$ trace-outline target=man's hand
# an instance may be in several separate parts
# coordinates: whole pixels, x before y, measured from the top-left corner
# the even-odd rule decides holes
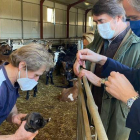
[[[77,75],[78,77],[80,70],[79,72],[80,68],[80,63],[76,60],[73,66],[73,70],[76,76]],[[83,61],[84,67],[85,69],[85,61]]]
[[[80,74],[79,73],[79,68],[80,64],[84,69],[85,67],[85,60],[91,61],[92,62],[97,63],[101,65],[104,65],[107,59],[107,57],[103,56],[92,51],[88,49],[82,49],[84,50],[79,50],[77,54],[77,58],[74,65],[74,68],[73,68],[76,75]]]
[[[106,91],[110,93],[113,96],[119,100],[124,101],[122,102],[127,103],[127,100],[133,97],[138,95],[138,93],[136,92],[131,84],[124,75],[119,73],[120,72],[111,72],[110,76],[108,77],[108,81],[105,82],[106,87]]]
[[[20,125],[22,121],[20,120],[23,118],[28,114],[23,114],[19,113],[21,114],[13,114],[12,117],[12,123]]]
[[[36,133],[27,132],[24,127],[26,122],[27,121],[23,121],[21,125],[14,135],[13,136],[13,140],[33,140],[33,139],[38,133],[38,131],[34,132]]]
[[[78,77],[81,78],[84,76],[86,76],[89,81],[94,85],[100,87],[101,87],[101,78],[97,77],[95,74],[90,71],[89,71],[82,69],[79,74]]]
[[[92,51],[89,49],[82,49],[84,50],[79,50],[77,54],[77,60],[80,64],[81,65],[84,67],[83,61],[87,60],[92,62],[97,63],[102,65],[107,61],[104,60],[107,60],[107,57],[104,56],[96,53]],[[102,62],[103,60],[104,62],[104,63]]]

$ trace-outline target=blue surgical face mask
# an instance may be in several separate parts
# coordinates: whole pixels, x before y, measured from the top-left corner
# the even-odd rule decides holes
[[[17,81],[22,91],[26,91],[31,90],[39,83],[33,79],[28,78],[27,70],[27,66],[26,68],[26,78],[20,78],[20,70],[19,73],[19,79],[18,77]]]
[[[130,26],[133,32],[139,37],[140,37],[140,20],[136,21],[130,21]]]
[[[110,24],[110,22],[106,22],[108,23],[99,24],[97,25],[98,31],[101,37],[105,39],[112,39],[113,38],[115,34],[115,30],[112,30]]]

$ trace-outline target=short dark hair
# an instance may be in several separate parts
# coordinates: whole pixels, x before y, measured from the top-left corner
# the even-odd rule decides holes
[[[92,13],[93,15],[98,16],[103,14],[107,14],[112,17],[115,18],[117,16],[121,16],[124,18],[122,18],[124,22],[126,20],[125,13],[125,11],[121,3],[120,3],[116,0],[100,0],[93,6]]]

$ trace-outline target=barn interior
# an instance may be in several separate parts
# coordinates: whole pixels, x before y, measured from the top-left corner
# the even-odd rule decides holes
[[[32,42],[38,43],[46,45],[48,42],[52,42],[52,48],[55,52],[60,45],[67,49],[70,45],[77,44],[82,40],[83,33],[95,30],[96,26],[93,22],[92,13],[92,8],[96,0],[73,0],[69,1],[61,0],[0,0],[0,42],[6,42],[13,46],[13,50],[17,49]],[[59,99],[62,89],[68,85],[68,82],[64,75],[56,74],[58,70],[57,68],[53,73],[53,78],[54,86],[50,81],[46,86],[46,74],[43,74],[40,78],[37,92],[36,97],[33,97],[33,91],[29,91],[29,97],[27,97],[26,92],[19,91],[20,93],[20,97],[17,101],[17,107],[19,112],[25,113],[38,112],[42,114],[46,118],[51,118],[51,120],[44,128],[40,130],[38,135],[36,136],[36,140],[76,140],[77,118],[77,100],[73,102],[61,101]],[[5,121],[1,126],[0,129],[2,135],[12,134],[17,130],[18,126],[9,123]]]
[[[74,86],[77,88],[76,93],[82,92],[75,86],[74,82],[78,80],[76,76],[72,72],[73,66],[76,56],[77,51],[83,48],[83,33],[90,32],[94,33],[96,29],[96,24],[97,23],[93,22],[92,9],[93,5],[98,1],[96,0],[0,0],[0,44],[7,44],[11,47],[10,53],[18,49],[31,43],[47,46],[49,51],[57,58],[52,60],[55,62],[54,66],[51,70],[44,72],[42,76],[40,76],[37,87],[30,91],[22,91],[19,89],[20,96],[17,101],[16,105],[18,109],[18,112],[28,114],[32,112],[38,112],[46,119],[51,118],[50,122],[40,129],[38,134],[35,138],[35,140],[86,140],[96,139],[94,127],[89,127],[92,126],[89,122],[87,113],[83,117],[82,112],[86,110],[86,106],[82,106],[81,104],[85,104],[83,100],[83,94],[79,95],[74,99],[66,97],[62,98],[61,94],[66,88],[70,88]],[[5,121],[0,125],[0,135],[9,135],[15,133],[19,126]],[[0,64],[4,63],[7,59],[7,57],[1,57]],[[58,57],[57,56],[60,52],[62,55]],[[61,59],[63,59],[64,63],[60,62]],[[86,122],[88,122],[88,126],[86,126]],[[90,134],[90,137],[86,136]]]

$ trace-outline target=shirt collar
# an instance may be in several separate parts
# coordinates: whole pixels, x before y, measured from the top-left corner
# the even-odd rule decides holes
[[[19,85],[15,83],[14,87],[8,77],[5,67],[5,65],[8,65],[10,63],[6,62],[4,64],[3,62],[2,68],[6,81],[7,85],[12,89],[14,90],[16,87],[16,89],[19,88]]]

